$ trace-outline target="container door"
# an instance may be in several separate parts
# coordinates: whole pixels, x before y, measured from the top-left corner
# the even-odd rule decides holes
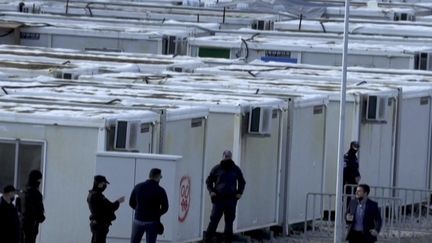
[[[403,99],[402,109],[400,118],[401,122],[400,126],[399,143],[399,155],[398,164],[396,170],[396,178],[395,182],[397,187],[413,188],[422,189],[427,188],[427,175],[429,150],[430,124],[431,101],[429,96],[424,97],[415,97],[408,99]]]
[[[393,152],[394,140],[394,132],[396,124],[395,119],[395,103],[393,98],[387,97],[379,97],[371,99],[370,95],[368,100],[363,99],[363,107],[362,120],[360,126],[360,136],[359,163],[361,178],[360,183],[366,183],[372,186],[384,186],[388,187],[392,185],[393,170],[394,164]],[[381,195],[384,196],[391,196],[389,195]]]
[[[288,173],[288,224],[303,222],[305,218],[305,205],[307,193],[319,193],[323,191],[324,150],[325,146],[324,142],[325,124],[325,105],[317,105],[319,106],[301,107],[297,108],[291,113],[293,114],[291,127],[292,134],[290,146],[290,156]],[[320,211],[308,212],[308,219],[320,217]]]
[[[238,202],[237,231],[243,231],[260,228],[277,223],[278,218],[280,171],[280,144],[282,140],[280,139],[281,131],[280,112],[274,109],[271,121],[271,126],[270,135],[262,135],[248,134],[244,128],[241,140],[242,150],[240,166],[246,181],[246,188],[242,197]]]
[[[177,120],[167,122],[165,132],[163,151],[170,154],[177,154],[183,156],[182,163],[177,164],[177,174],[181,179],[175,183],[178,190],[183,190],[182,198],[177,198],[173,203],[179,204],[181,210],[178,219],[179,227],[177,239],[181,240],[185,237],[191,237],[200,238],[202,235],[202,211],[203,199],[202,197],[204,184],[203,181],[204,162],[205,128],[206,120],[203,118],[192,118],[194,119]]]

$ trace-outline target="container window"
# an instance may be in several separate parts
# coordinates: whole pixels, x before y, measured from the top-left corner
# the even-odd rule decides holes
[[[42,163],[43,157],[43,152],[44,144],[35,142],[27,142],[18,140],[13,142],[5,141],[0,141],[0,164],[2,164],[2,168],[0,171],[0,186],[2,189],[5,185],[10,184],[14,185],[18,189],[23,189],[26,185],[28,176],[31,170],[41,170]]]
[[[0,162],[1,166],[0,175],[0,188],[5,188],[3,187],[9,184],[14,185],[15,160],[16,156],[15,154],[16,152],[16,144],[12,143],[0,143]]]

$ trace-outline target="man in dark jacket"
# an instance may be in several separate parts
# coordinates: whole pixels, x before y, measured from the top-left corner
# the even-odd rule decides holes
[[[15,188],[11,185],[7,185],[3,190],[3,194],[0,200],[0,241],[7,243],[19,243],[19,220],[17,208],[13,205],[13,201],[15,197]]]
[[[116,219],[115,212],[119,207],[121,203],[125,200],[124,196],[119,198],[114,202],[110,202],[103,194],[103,192],[106,188],[109,183],[105,177],[101,175],[95,175],[93,186],[88,195],[87,200],[91,214],[90,217],[90,227],[92,234],[92,243],[105,243],[107,235],[109,231],[109,227],[112,221]]]
[[[23,227],[24,243],[35,243],[40,223],[44,222],[45,219],[44,212],[43,198],[41,192],[39,191],[39,187],[41,183],[42,177],[42,173],[38,170],[32,170],[29,175],[27,186],[24,192],[23,215]]]
[[[131,194],[129,204],[131,208],[135,210],[135,214],[133,223],[133,227],[131,237],[131,243],[140,243],[145,232],[146,234],[146,243],[155,243],[157,239],[157,235],[160,230],[161,225],[160,222],[160,217],[167,212],[169,207],[167,195],[164,189],[159,184],[162,177],[161,170],[157,168],[152,168],[149,174],[149,179],[144,182],[137,184],[134,188]]]
[[[358,160],[357,155],[356,155],[359,149],[359,143],[356,141],[352,141],[350,144],[350,148],[346,154],[344,156],[344,160],[343,181],[343,186],[348,185],[357,185],[361,179],[359,169],[359,164]],[[349,195],[354,193],[351,187],[347,187],[345,190],[345,194]],[[350,202],[351,197],[347,197],[347,204],[345,205],[349,205],[349,200]]]
[[[352,243],[372,243],[377,241],[377,236],[380,230],[382,225],[382,221],[380,211],[377,203],[368,198],[370,190],[369,186],[365,184],[361,184],[357,186],[356,195],[356,200],[351,200],[346,215],[346,220],[349,228],[346,240]]]
[[[226,149],[223,153],[223,158],[221,162],[212,169],[206,181],[208,192],[209,190],[213,206],[209,224],[206,233],[206,239],[210,240],[213,238],[219,222],[223,214],[225,218],[225,226],[224,233],[226,242],[231,242],[233,235],[233,224],[235,216],[237,201],[242,196],[246,183],[240,168],[236,165],[232,159],[232,152]]]

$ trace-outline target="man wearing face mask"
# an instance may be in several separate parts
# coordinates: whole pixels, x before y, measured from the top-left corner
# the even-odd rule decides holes
[[[344,160],[343,181],[343,186],[348,185],[356,185],[360,182],[361,176],[360,178],[359,165],[357,155],[359,148],[360,147],[358,142],[353,140],[350,144],[350,148],[346,154],[344,156]],[[345,194],[350,195],[353,193],[352,188],[348,186],[345,190]],[[347,204],[345,205],[349,205],[349,201],[351,200],[351,197],[347,197]]]
[[[13,205],[13,201],[15,196],[15,188],[11,185],[7,185],[3,190],[3,194],[0,199],[0,236],[1,242],[12,243],[19,243],[19,220],[17,208]]]
[[[92,234],[92,238],[91,243],[106,243],[106,237],[109,231],[109,227],[112,221],[116,219],[115,212],[119,207],[121,202],[122,204],[125,200],[125,197],[123,196],[118,199],[114,202],[109,201],[103,194],[103,192],[106,188],[109,183],[105,177],[101,175],[95,175],[93,186],[88,195],[87,200],[91,214],[90,217],[90,227]]]
[[[44,211],[43,198],[41,192],[39,191],[39,187],[41,183],[42,177],[42,173],[38,170],[32,170],[29,175],[27,186],[24,192],[23,215],[23,227],[24,243],[35,243],[38,232],[39,224],[45,221]]]

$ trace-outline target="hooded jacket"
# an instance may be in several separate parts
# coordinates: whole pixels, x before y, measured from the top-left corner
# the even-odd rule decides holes
[[[219,198],[234,199],[237,194],[243,194],[246,182],[240,169],[237,165],[235,165],[234,161],[230,159],[223,160],[212,169],[206,181],[208,191],[216,193],[216,197]]]
[[[37,181],[42,178],[41,171],[34,170],[29,174],[29,178],[25,192],[24,190],[23,209],[23,220],[25,224],[34,222],[38,223],[42,223],[45,219],[44,212],[43,197],[38,188],[39,188],[40,183]]]
[[[344,156],[344,162],[345,164],[343,172],[343,181],[344,185],[347,184],[357,184],[356,180],[354,179],[359,176],[360,176],[358,159],[356,155],[357,151],[351,148],[350,149]]]

